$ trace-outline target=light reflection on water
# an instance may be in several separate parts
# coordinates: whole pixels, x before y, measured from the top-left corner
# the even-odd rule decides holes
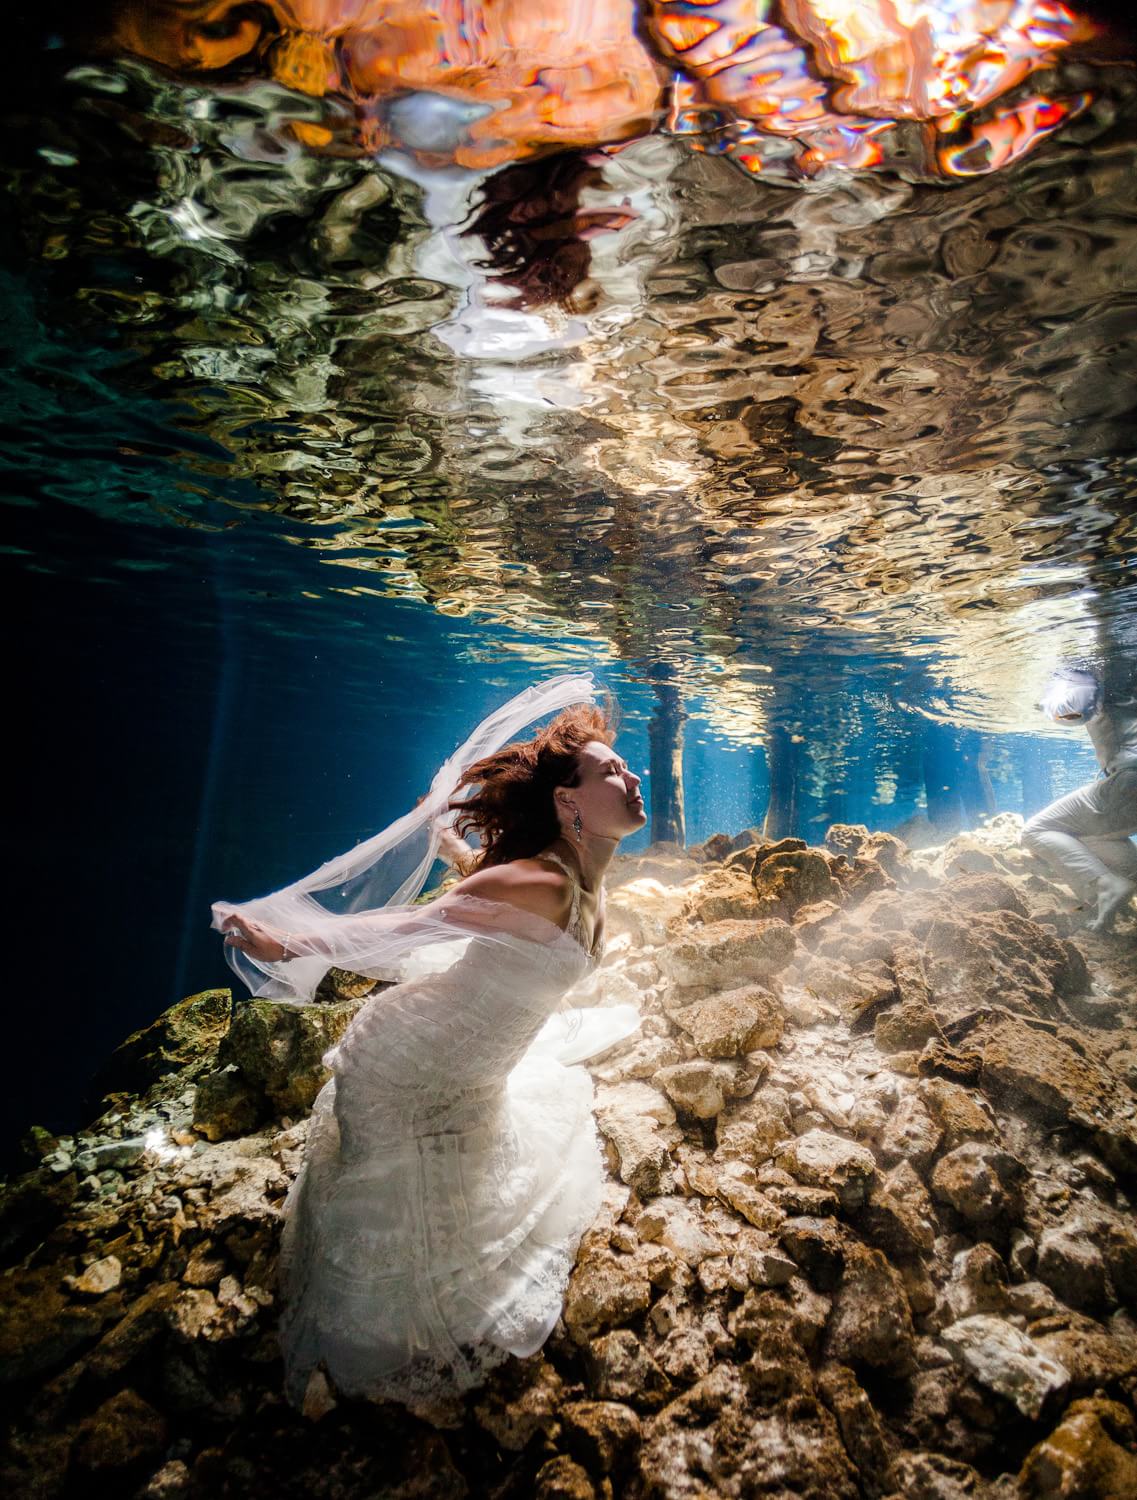
[[[1050,654],[1119,644],[1131,628],[1133,144],[1130,126],[1096,127],[1097,141],[1061,140],[1011,171],[944,190],[878,175],[844,176],[808,193],[746,182],[726,163],[655,135],[611,157],[570,155],[485,176],[386,153],[378,162],[328,157],[288,143],[284,126],[315,102],[255,80],[207,90],[122,62],[73,66],[50,123],[26,123],[7,172],[47,288],[82,338],[109,348],[101,372],[64,371],[45,345],[45,382],[96,382],[120,407],[143,395],[153,410],[151,441],[120,443],[117,460],[177,458],[186,498],[161,519],[196,526],[272,527],[328,565],[327,602],[397,596],[518,629],[626,659],[670,662],[687,694],[721,703],[725,720],[762,732],[749,665],[769,666],[782,687],[805,675],[817,682],[848,654],[873,656],[885,671],[924,667],[958,693],[952,715],[976,728],[1021,728],[1031,717],[1041,635]],[[55,497],[135,516],[146,498],[54,475]],[[70,437],[31,415],[16,438],[17,465],[50,464]],[[1126,79],[1113,77],[1112,113],[1127,115]]]

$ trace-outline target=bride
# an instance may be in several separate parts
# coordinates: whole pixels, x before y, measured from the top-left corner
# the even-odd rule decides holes
[[[303,1167],[287,1197],[281,1250],[282,1342],[289,1400],[302,1407],[310,1378],[320,1366],[341,1394],[419,1404],[478,1386],[497,1363],[539,1350],[557,1320],[579,1240],[600,1209],[604,1171],[592,1113],[592,1079],[578,1063],[634,1032],[640,1021],[633,1005],[560,1011],[561,998],[596,964],[604,929],[602,878],[621,838],[645,825],[640,779],[614,750],[613,720],[595,704],[591,675],[569,674],[527,690],[488,718],[442,768],[420,806],[373,839],[282,891],[239,907],[218,902],[212,910],[231,964],[256,994],[307,1000],[330,964],[397,983],[369,998],[325,1060],[334,1073],[315,1101]],[[424,904],[413,904],[439,851],[466,874],[450,891]],[[511,737],[555,709],[557,715],[525,742]],[[478,853],[463,841],[472,832],[481,839]]]

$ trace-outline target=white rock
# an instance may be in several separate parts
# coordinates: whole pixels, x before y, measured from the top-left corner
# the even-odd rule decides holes
[[[1037,1420],[1048,1397],[1069,1384],[1069,1373],[1059,1362],[1051,1358],[1028,1336],[1001,1319],[990,1315],[976,1315],[956,1322],[943,1329],[940,1337],[958,1363],[980,1383],[1010,1400],[1028,1419]]]

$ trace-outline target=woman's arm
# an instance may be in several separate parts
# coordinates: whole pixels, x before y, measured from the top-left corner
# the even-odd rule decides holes
[[[478,868],[480,857],[478,851],[472,848],[448,826],[443,825],[438,828],[439,848],[439,856],[463,877],[470,875]]]

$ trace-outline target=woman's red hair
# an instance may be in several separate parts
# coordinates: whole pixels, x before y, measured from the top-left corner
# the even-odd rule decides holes
[[[536,855],[555,840],[561,831],[553,795],[556,787],[579,785],[579,756],[585,745],[596,740],[610,746],[615,740],[616,720],[611,701],[601,707],[591,704],[574,705],[558,714],[529,741],[514,742],[468,767],[457,787],[477,787],[469,797],[450,800],[449,809],[459,811],[454,827],[460,836],[478,832],[483,846],[479,864],[482,868]]]

